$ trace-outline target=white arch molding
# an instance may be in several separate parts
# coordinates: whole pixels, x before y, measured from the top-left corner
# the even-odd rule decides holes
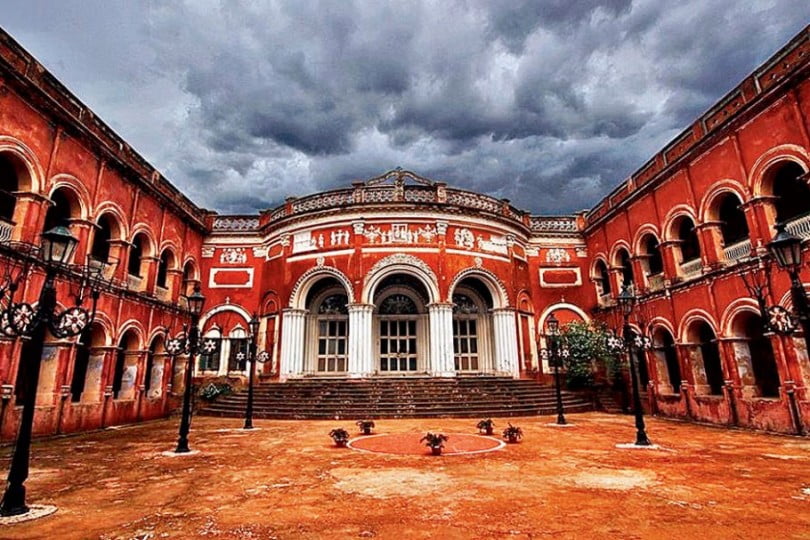
[[[565,309],[573,312],[580,316],[585,323],[590,323],[590,318],[586,312],[576,305],[564,302],[560,302],[549,306],[544,309],[540,316],[538,326],[538,332],[541,332],[545,325],[545,321],[552,312],[558,310]]]
[[[510,304],[506,288],[502,281],[491,271],[480,267],[469,267],[458,272],[451,282],[448,289],[447,302],[452,304],[452,297],[459,283],[464,279],[469,277],[480,278],[489,291],[493,301],[493,308],[498,308],[509,307]]]
[[[220,313],[230,311],[234,312],[241,316],[247,324],[251,320],[252,316],[245,308],[235,304],[221,304],[216,306],[205,313],[200,319],[199,328],[202,330],[207,322],[209,320],[214,316]]]
[[[386,277],[392,274],[403,273],[410,275],[418,279],[425,287],[429,295],[428,303],[435,303],[440,301],[440,296],[437,277],[431,268],[421,259],[412,255],[402,253],[398,253],[383,258],[375,263],[365,276],[361,298],[361,302],[367,304],[372,303],[374,293],[379,283]]]
[[[303,273],[292,288],[288,305],[290,308],[299,309],[306,309],[306,298],[312,286],[321,279],[327,277],[332,277],[338,280],[342,284],[346,291],[349,303],[354,303],[354,292],[351,282],[347,276],[337,268],[329,266],[314,266]]]

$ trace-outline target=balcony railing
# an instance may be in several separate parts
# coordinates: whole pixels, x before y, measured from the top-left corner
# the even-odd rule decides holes
[[[697,277],[701,275],[702,271],[702,262],[700,258],[698,258],[693,260],[685,262],[680,265],[681,272],[684,279],[689,279]]]
[[[789,221],[786,224],[786,230],[792,234],[805,239],[810,239],[810,213],[804,215]]]
[[[5,242],[10,241],[12,237],[12,233],[14,225],[13,223],[0,219],[0,242]]]
[[[657,273],[659,274],[648,275],[647,279],[648,283],[649,290],[653,292],[658,291],[664,289],[665,283],[665,278],[663,273]]]
[[[731,263],[749,258],[751,254],[752,246],[750,238],[745,240],[735,243],[724,248],[723,253],[726,262]]]

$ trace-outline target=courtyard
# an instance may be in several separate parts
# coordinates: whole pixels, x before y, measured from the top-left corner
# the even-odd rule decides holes
[[[633,417],[598,413],[570,415],[571,428],[549,426],[552,417],[496,419],[496,437],[509,421],[523,429],[524,440],[485,452],[434,457],[415,448],[416,454],[382,444],[369,445],[374,451],[334,447],[327,434],[333,427],[343,427],[360,438],[353,421],[256,421],[257,430],[245,432],[237,419],[194,418],[190,441],[194,454],[175,456],[163,453],[174,448],[178,420],[173,419],[34,443],[28,484],[28,503],[57,505],[58,510],[49,517],[2,527],[1,538],[316,538],[375,537],[380,538],[597,537],[650,538],[810,538],[810,442],[806,439],[703,426],[650,418],[647,430],[659,449],[622,449],[615,444],[634,441]],[[453,449],[453,434],[475,434],[475,420],[468,419],[379,420],[374,433],[418,437],[428,430],[449,434],[448,449]],[[9,447],[4,447],[2,465],[7,470]]]

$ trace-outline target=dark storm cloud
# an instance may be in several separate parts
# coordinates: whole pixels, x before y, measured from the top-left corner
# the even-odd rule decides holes
[[[747,3],[708,1],[668,3],[622,0],[545,1],[425,0],[421,2],[237,2],[190,0],[184,3],[100,1],[74,3],[13,0],[3,26],[197,203],[227,212],[246,212],[280,203],[284,197],[341,186],[400,166],[459,186],[507,198],[534,212],[568,212],[591,206],[803,27],[810,14],[808,3],[799,0]]]

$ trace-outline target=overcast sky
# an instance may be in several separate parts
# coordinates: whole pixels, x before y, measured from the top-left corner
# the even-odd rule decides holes
[[[250,212],[278,204],[285,197],[345,186],[400,166],[433,179],[512,200],[517,206],[539,213],[557,213],[589,208],[810,22],[810,3],[806,0],[741,1],[517,0],[424,1],[239,2],[231,1],[3,0],[0,24],[128,142],[199,205],[225,212]]]

